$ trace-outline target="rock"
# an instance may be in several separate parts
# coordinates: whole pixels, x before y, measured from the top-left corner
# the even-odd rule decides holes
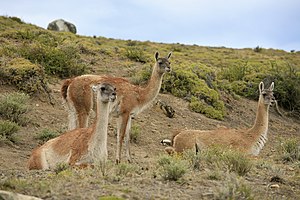
[[[76,31],[76,26],[73,24],[62,19],[59,19],[54,21],[50,23],[49,22],[47,29],[49,30],[65,32],[71,32],[75,34],[76,34],[77,30]]]
[[[278,189],[280,187],[279,184],[272,184],[268,187],[275,189]]]
[[[41,199],[36,197],[25,195],[20,194],[12,192],[0,190],[0,199],[9,200],[41,200]]]

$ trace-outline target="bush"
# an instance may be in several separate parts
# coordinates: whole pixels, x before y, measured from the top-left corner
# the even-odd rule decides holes
[[[216,199],[229,199],[233,200],[244,199],[251,200],[255,199],[255,197],[250,187],[244,183],[241,179],[230,174],[229,175],[229,176],[224,184],[218,188],[217,188],[215,194],[214,192],[215,198]]]
[[[300,142],[298,140],[294,139],[289,139],[285,141],[281,144],[282,158],[282,160],[285,162],[295,162],[300,161]]]
[[[130,46],[126,48],[125,56],[131,60],[134,61],[138,62],[145,63],[147,62],[147,58],[144,53],[144,52],[141,48],[134,46]]]
[[[49,140],[58,136],[60,135],[55,131],[54,131],[47,129],[43,129],[37,136],[36,138],[42,141],[43,143]]]
[[[50,90],[49,90],[43,69],[40,65],[31,63],[29,60],[22,58],[13,58],[15,59],[11,59],[7,62],[0,63],[0,78],[3,84],[13,85],[17,87],[17,89],[18,89],[27,93],[28,94],[32,95],[40,92],[49,93]]]
[[[20,125],[25,125],[28,123],[28,119],[24,114],[28,112],[28,106],[29,96],[23,93],[14,92],[12,93],[7,93],[0,96],[0,116],[4,119],[9,120],[16,123]]]
[[[165,78],[162,85],[162,91],[171,93],[175,96],[186,99],[190,102],[189,106],[191,110],[196,112],[201,113],[211,118],[222,120],[225,114],[225,107],[223,103],[220,98],[219,92],[215,89],[214,76],[213,72],[208,70],[206,66],[201,66],[191,67],[183,65],[185,66],[179,66],[179,68],[174,68],[173,72],[165,75]]]
[[[138,73],[133,74],[132,81],[132,83],[138,85],[142,85],[148,82],[152,74],[152,67],[148,65],[144,64],[146,65],[143,65],[142,69],[137,72]]]
[[[169,156],[168,157],[164,156],[162,156],[159,160],[158,162],[160,166],[160,173],[161,175],[164,180],[176,181],[182,177],[187,171],[188,166],[187,165],[186,161],[182,160],[181,159],[177,157],[173,157]]]
[[[128,176],[131,172],[135,171],[136,168],[133,165],[125,163],[120,163],[120,164],[116,166],[116,174],[119,176]]]
[[[230,151],[225,151],[223,155],[222,154],[222,159],[229,172],[234,172],[241,176],[243,176],[247,174],[252,168],[252,163],[250,159],[248,158],[243,154],[237,151],[232,151],[228,150]]]
[[[67,45],[60,47],[51,47],[38,44],[36,45],[32,45],[30,48],[26,45],[22,46],[18,50],[23,57],[29,60],[34,63],[36,62],[40,64],[44,67],[46,73],[50,75],[56,75],[63,78],[80,75],[84,73],[86,69],[85,65],[80,58],[80,53],[79,49],[72,45]]]
[[[2,37],[10,39],[20,40],[22,41],[21,45],[14,45],[16,44],[1,48],[4,55],[12,58],[21,57],[35,64],[41,65],[46,74],[51,75],[55,75],[61,78],[80,75],[86,72],[86,66],[81,58],[81,52],[80,48],[73,43],[62,43],[65,39],[49,32],[50,31],[46,31],[31,29],[21,29],[21,30],[10,32],[3,32]]]
[[[140,138],[141,130],[139,125],[133,125],[130,130],[130,141],[135,143],[139,142],[138,141],[139,136]]]
[[[230,172],[234,172],[241,176],[243,176],[247,174],[252,168],[252,164],[251,160],[242,153],[238,151],[235,151],[217,146],[216,146],[201,150],[197,155],[193,152],[188,151],[184,153],[184,157],[190,164],[194,169],[199,169],[203,166],[207,166],[205,167],[216,170],[222,169]]]
[[[19,129],[20,128],[17,124],[13,122],[0,120],[0,141],[10,141],[14,143],[17,141],[16,137],[14,135]]]

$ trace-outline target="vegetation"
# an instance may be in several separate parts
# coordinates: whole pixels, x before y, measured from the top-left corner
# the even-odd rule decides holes
[[[225,170],[225,172],[231,172],[235,173],[240,176],[245,176],[252,168],[252,163],[250,159],[245,155],[238,151],[236,151],[216,146],[217,147],[212,147],[205,150],[203,150],[197,154],[191,151],[188,151],[184,153],[184,158],[189,162],[191,167],[195,169],[200,170],[204,168],[204,167],[219,171],[218,170],[220,169]]]
[[[87,37],[66,33],[48,31],[36,26],[22,22],[18,17],[0,17],[0,63],[0,84],[12,85],[24,93],[0,94],[0,141],[15,142],[20,127],[22,132],[38,132],[37,138],[43,142],[56,136],[57,132],[52,130],[54,126],[57,131],[63,127],[57,127],[55,116],[46,116],[43,123],[50,123],[40,128],[38,124],[28,123],[27,116],[29,96],[40,97],[42,93],[51,94],[48,84],[56,84],[58,79],[76,76],[83,73],[121,75],[132,80],[136,84],[145,85],[151,74],[155,51],[159,51],[162,57],[172,50],[171,65],[173,71],[164,76],[161,91],[185,99],[189,104],[190,109],[216,119],[226,119],[226,108],[230,108],[227,101],[228,96],[258,99],[258,83],[263,80],[266,85],[275,82],[275,95],[281,108],[285,108],[285,113],[299,118],[300,52],[295,51],[291,53],[279,50],[259,48],[239,49],[220,48],[189,45],[117,40],[103,37]],[[299,199],[299,142],[296,138],[282,142],[279,148],[267,144],[266,148],[277,149],[269,152],[272,156],[262,155],[262,158],[252,159],[240,153],[218,147],[205,150],[198,153],[187,152],[181,156],[171,157],[167,155],[156,157],[140,145],[133,145],[141,151],[133,155],[133,163],[129,164],[125,161],[118,165],[111,162],[93,168],[77,169],[64,164],[57,165],[53,171],[26,171],[20,168],[8,170],[13,164],[2,163],[3,168],[0,172],[0,189],[37,196],[44,199],[50,198],[81,199],[93,198],[98,199],[184,199],[192,198],[197,199],[280,199],[284,198]],[[18,155],[16,163],[25,159],[34,143],[40,142],[35,140],[27,144],[32,135],[25,139],[19,147],[3,146],[8,156],[13,155],[11,161]],[[140,142],[141,130],[138,119],[131,129],[132,142]],[[175,119],[169,119],[168,123],[154,124],[161,127],[176,123]],[[272,130],[277,133],[278,119],[274,119]],[[159,133],[153,133],[152,141],[160,141]],[[283,130],[297,130],[298,126],[290,126]],[[110,151],[113,146],[109,146],[109,159],[113,158]],[[276,138],[279,134],[274,134],[272,139],[277,144]],[[126,73],[114,74],[119,71]],[[158,152],[157,148],[150,151]],[[184,116],[179,113],[178,118]],[[14,152],[26,151],[22,153]],[[275,188],[270,187],[275,184]]]
[[[159,158],[158,162],[160,167],[160,173],[161,177],[165,180],[176,181],[180,179],[187,171],[187,163],[183,160],[178,157],[172,157],[167,155],[163,155]]]
[[[9,141],[14,143],[17,141],[17,137],[16,139],[15,134],[20,128],[17,124],[13,122],[0,120],[0,143],[1,141],[5,142]]]
[[[285,162],[300,162],[300,141],[295,138],[291,139],[290,139],[283,142],[281,146],[282,154],[282,160]]]
[[[44,143],[49,140],[58,136],[60,136],[58,135],[60,134],[55,131],[48,129],[44,129],[35,137],[38,139],[42,141],[42,143]]]
[[[135,125],[132,125],[130,132],[130,138],[131,142],[138,143],[139,138],[141,134],[141,129],[139,125],[133,124]]]
[[[134,69],[131,74],[135,74],[132,81],[138,84],[144,83],[150,76],[154,52],[158,50],[165,53],[173,50],[172,63],[172,73],[166,75],[162,87],[162,92],[167,92],[190,102],[190,109],[203,114],[211,118],[222,120],[226,114],[225,103],[222,99],[221,92],[237,95],[253,99],[258,99],[258,83],[263,80],[267,85],[273,81],[275,82],[275,94],[280,106],[288,110],[289,115],[299,117],[300,111],[300,91],[299,87],[300,81],[300,52],[291,53],[279,50],[267,49],[258,46],[253,49],[233,49],[206,47],[201,47],[196,45],[164,44],[126,40],[128,41],[109,39],[102,37],[87,37],[79,36],[69,33],[54,32],[42,29],[33,25],[23,23],[20,19],[13,17],[0,17],[0,39],[3,44],[0,48],[0,78],[3,83],[15,85],[19,89],[29,94],[41,92],[49,93],[47,75],[56,76],[62,78],[70,77],[90,72],[87,66],[101,64],[96,60],[114,63],[114,67],[130,67],[136,65],[145,64],[140,70]]]
[[[7,93],[0,95],[0,117],[6,120],[9,120],[16,123],[20,125],[25,125],[28,123],[28,119],[25,115],[28,111],[29,110],[28,105],[29,97],[28,95],[23,93],[14,92],[12,93]]]

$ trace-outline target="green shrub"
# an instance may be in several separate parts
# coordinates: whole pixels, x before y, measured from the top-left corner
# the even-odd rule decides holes
[[[281,155],[283,161],[286,162],[295,162],[300,161],[300,142],[296,139],[289,139],[285,141],[281,144],[282,157]]]
[[[59,163],[55,166],[54,171],[57,175],[58,174],[68,169],[70,169],[70,165],[66,163]]]
[[[147,62],[147,58],[145,54],[144,55],[144,51],[140,48],[135,46],[130,46],[126,48],[125,56],[129,59],[133,61],[144,63],[146,63]]]
[[[253,50],[253,51],[258,53],[262,51],[263,50],[262,47],[258,46],[256,46]]]
[[[10,141],[14,143],[18,140],[17,139],[14,135],[19,129],[20,128],[17,124],[13,122],[0,120],[0,141]]]
[[[34,63],[36,62],[40,64],[44,67],[46,73],[50,75],[56,75],[61,78],[65,78],[67,77],[80,75],[84,73],[86,69],[86,66],[80,58],[80,50],[73,45],[66,45],[59,47],[50,47],[45,45],[37,44],[35,45],[31,45],[30,49],[27,45],[22,46],[18,49],[19,53],[25,58],[29,60]]]
[[[48,129],[44,129],[35,137],[38,139],[42,141],[43,143],[49,140],[58,136],[60,135],[55,131]]]
[[[223,103],[220,98],[219,92],[215,89],[214,76],[213,72],[209,71],[206,66],[201,66],[191,67],[183,65],[176,68],[174,68],[173,72],[165,76],[162,86],[162,91],[171,93],[175,96],[186,99],[190,102],[189,108],[196,112],[204,114],[208,117],[222,120],[225,114],[225,107]]]
[[[234,175],[229,174],[229,176],[226,181],[226,182],[221,185],[223,186],[218,187],[214,193],[215,197],[215,199],[224,199],[237,200],[241,199],[254,200],[255,198],[255,196],[250,187],[251,186],[246,185],[242,180],[237,177],[233,176]]]
[[[192,169],[199,170],[200,170],[202,165],[203,165],[203,161],[201,153],[199,153],[195,154],[195,151],[191,150],[187,150],[183,152],[183,157],[189,164],[189,165]]]
[[[132,80],[131,80],[133,84],[139,85],[143,85],[148,82],[152,74],[152,67],[146,64],[142,67],[142,69],[137,72],[138,73],[133,74]]]
[[[139,125],[133,125],[130,130],[130,138],[131,142],[137,143],[138,142],[138,138],[139,138],[141,133],[141,129]]]
[[[41,65],[46,74],[51,75],[55,75],[61,78],[80,75],[86,72],[86,66],[81,58],[81,52],[80,47],[73,43],[64,42],[65,38],[61,37],[57,34],[53,34],[49,31],[30,29],[22,29],[17,31],[8,31],[1,34],[2,37],[10,39],[19,40],[23,42],[19,45],[13,44],[9,46],[2,48],[3,54],[9,57],[13,58],[17,57],[21,57],[28,60],[32,63]]]
[[[41,94],[48,93],[50,91],[47,85],[47,83],[44,72],[41,66],[40,65],[31,63],[29,60],[22,58],[13,58],[15,59],[11,59],[7,62],[0,63],[0,80],[5,84],[12,85],[16,86],[19,90],[26,92],[28,94],[32,95],[40,92],[44,92]]]
[[[164,156],[160,158],[158,162],[160,166],[160,173],[161,177],[165,180],[176,181],[182,177],[187,171],[188,166],[185,160],[181,160],[180,158],[176,157],[170,157],[172,156],[166,157]]]
[[[12,93],[7,93],[0,96],[0,116],[4,119],[17,123],[20,125],[24,125],[28,123],[28,118],[23,114],[27,114],[29,108],[28,107],[29,96],[28,95],[23,93],[14,92]]]
[[[202,167],[206,166],[206,168],[214,169],[217,170],[222,169],[230,172],[234,172],[241,176],[243,176],[247,174],[252,168],[252,164],[251,160],[242,153],[238,151],[234,151],[220,146],[214,146],[209,148],[201,150],[201,151],[196,154],[195,153],[191,151],[191,152],[188,151],[184,153],[184,159],[185,159],[189,162],[191,167],[194,169],[199,169]]]
[[[119,176],[128,176],[128,175],[136,170],[135,166],[131,165],[133,164],[124,163],[120,163],[120,164],[116,166],[116,175]]]
[[[253,165],[252,164],[251,160],[243,154],[237,151],[232,151],[228,150],[227,152],[226,150],[222,156],[222,159],[229,172],[234,172],[241,176],[243,176],[247,174],[252,168]]]

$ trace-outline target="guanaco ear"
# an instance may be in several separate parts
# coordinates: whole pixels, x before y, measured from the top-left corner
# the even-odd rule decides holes
[[[167,57],[168,60],[171,56],[172,54],[172,52],[169,52],[168,56]]]
[[[262,82],[260,82],[259,87],[259,89],[260,95],[264,89],[264,83]]]
[[[158,60],[159,54],[156,50],[155,55],[156,62]]]
[[[274,82],[272,82],[269,88],[270,91],[273,91],[274,87]]]

